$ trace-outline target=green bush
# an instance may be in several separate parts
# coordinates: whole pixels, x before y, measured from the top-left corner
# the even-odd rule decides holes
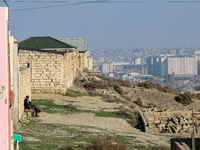
[[[75,92],[71,90],[67,91],[64,95],[65,96],[77,97],[78,96],[83,96],[83,95]]]

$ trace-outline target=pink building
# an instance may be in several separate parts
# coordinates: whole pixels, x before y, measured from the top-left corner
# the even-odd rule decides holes
[[[9,37],[8,26],[8,8],[6,7],[0,7],[0,150],[12,150],[13,148],[13,138],[12,127],[11,114],[13,107],[13,101],[14,103],[13,96],[13,91],[11,91],[11,82],[10,63],[10,50],[9,45],[10,47],[9,41],[10,35]]]

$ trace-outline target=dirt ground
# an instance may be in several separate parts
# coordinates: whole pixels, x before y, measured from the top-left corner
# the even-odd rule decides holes
[[[115,132],[120,135],[124,135],[136,137],[132,142],[141,143],[144,145],[146,145],[150,143],[154,143],[157,145],[162,145],[169,146],[169,142],[170,138],[168,137],[153,135],[142,132],[137,129],[132,127],[128,124],[126,120],[120,118],[102,117],[98,117],[94,115],[96,114],[90,113],[80,113],[64,115],[62,114],[53,114],[42,112],[39,119],[44,123],[54,123],[70,125],[94,127],[98,129],[93,130],[93,132],[101,132],[101,128],[108,131]],[[77,106],[77,108],[86,110],[105,111],[114,111],[119,109],[119,107],[123,104],[110,103],[106,102],[101,99],[101,97],[91,97],[87,96],[79,97],[75,98],[73,97],[64,96],[56,94],[32,94],[32,99],[49,99],[54,100],[55,104],[64,105],[71,103],[72,103]]]

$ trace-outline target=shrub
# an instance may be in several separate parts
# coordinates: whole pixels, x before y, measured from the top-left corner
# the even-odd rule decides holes
[[[137,84],[138,87],[143,87],[149,89],[151,87],[150,84],[152,82],[147,81],[146,82],[142,82]]]
[[[140,123],[140,115],[138,111],[134,111],[130,109],[124,108],[126,107],[121,107],[120,111],[116,112],[116,113],[124,116],[129,119],[130,119],[132,120],[128,122],[131,123],[132,126],[134,127]]]
[[[137,99],[137,100],[132,103],[134,103],[141,107],[143,106],[142,102],[140,98]]]
[[[161,84],[156,84],[152,82],[148,81],[144,82],[142,82],[137,84],[138,87],[143,87],[147,89],[152,88],[158,89],[159,90],[165,92],[173,93],[173,94],[177,95],[180,93],[178,91],[172,88],[166,86],[164,87],[163,88]]]
[[[64,105],[64,107],[75,109],[77,109],[77,106],[76,106],[72,104],[66,104],[68,105]]]
[[[131,81],[125,80],[125,81],[121,79],[116,80],[118,83],[119,84],[122,86],[129,87],[133,87],[134,86],[133,83],[129,82]]]
[[[89,145],[84,149],[87,150],[127,150],[126,146],[120,145],[122,144],[114,143],[113,143],[109,141],[103,141],[99,139],[97,139],[93,141],[91,145]]]
[[[161,90],[165,92],[174,93],[172,94],[178,95],[180,93],[178,91],[170,87],[166,86],[164,88],[163,86]]]
[[[195,95],[195,99],[196,97],[199,101],[200,99],[200,94],[199,93]]]
[[[110,103],[115,102],[123,102],[123,100],[119,98],[115,97],[110,97],[112,98],[108,98],[107,101],[108,102],[112,102]]]
[[[121,95],[125,94],[124,93],[124,91],[122,87],[118,84],[114,84],[113,87],[115,91]]]
[[[117,102],[117,99],[113,97],[112,97],[108,99],[107,100],[107,101],[112,103],[113,102]]]
[[[177,97],[176,95],[175,100],[179,103],[181,103],[185,105],[188,105],[193,102],[191,96],[191,94],[185,92],[185,93],[182,94],[181,92]]]
[[[77,149],[70,145],[67,146],[65,146],[58,149],[59,150],[75,150]]]
[[[75,91],[70,90],[68,91],[63,95],[66,96],[76,97],[79,96],[83,96],[83,95],[75,92]]]
[[[128,95],[129,93],[129,91],[125,91],[124,94],[124,95]]]
[[[107,89],[108,87],[108,85],[103,82],[99,82],[91,81],[92,82],[88,82],[83,85],[83,87],[89,90],[102,89]]]
[[[132,99],[131,98],[127,96],[123,96],[126,100],[130,102]]]
[[[134,87],[134,84],[127,80],[123,81],[125,80],[119,79],[114,79],[106,78],[105,76],[101,76],[102,79],[108,82],[108,83],[111,87],[113,84],[118,84],[122,86],[129,87]]]
[[[152,103],[148,103],[148,108],[153,108],[157,107],[156,104]]]

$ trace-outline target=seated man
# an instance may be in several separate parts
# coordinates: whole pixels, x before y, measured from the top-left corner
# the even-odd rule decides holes
[[[38,114],[38,113],[42,111],[35,105],[31,105],[31,102],[29,100],[29,96],[27,95],[25,100],[24,101],[24,109],[30,109],[28,110],[33,109],[34,111],[35,109],[36,115],[34,116],[39,117]]]

